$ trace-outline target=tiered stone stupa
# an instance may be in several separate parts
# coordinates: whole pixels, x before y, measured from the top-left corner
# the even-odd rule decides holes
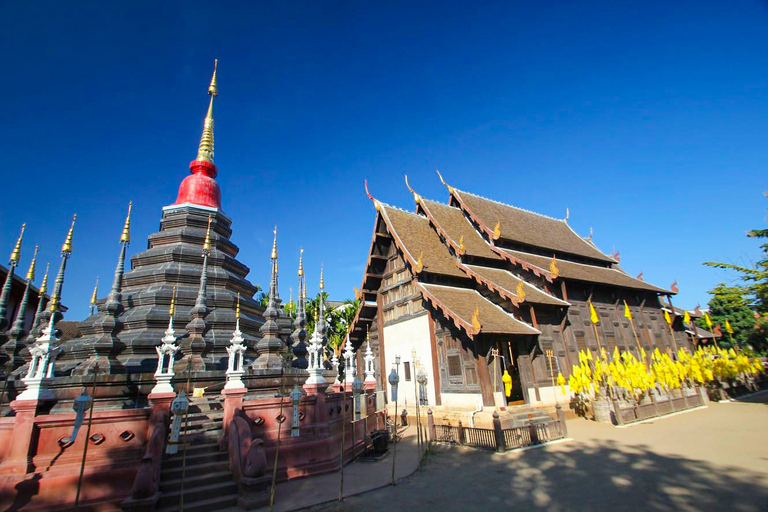
[[[110,373],[146,373],[155,371],[157,358],[155,348],[163,337],[167,324],[167,314],[174,286],[176,290],[177,323],[187,326],[187,332],[177,329],[178,343],[182,348],[176,357],[178,361],[193,355],[194,370],[225,370],[227,366],[227,349],[235,326],[238,293],[241,297],[240,329],[248,349],[246,357],[250,363],[257,355],[253,347],[262,336],[259,331],[264,322],[263,309],[253,298],[258,289],[246,279],[250,269],[236,258],[240,249],[230,241],[232,220],[221,210],[221,191],[215,179],[218,171],[214,163],[213,106],[218,93],[216,67],[209,88],[210,101],[196,159],[190,163],[191,174],[182,181],[175,204],[164,207],[159,231],[149,236],[148,249],[131,257],[132,269],[123,275],[125,248],[129,240],[129,219],[124,228],[114,282],[109,297],[98,301],[98,311],[78,326],[83,337],[67,342],[57,363],[59,371],[81,374],[98,362],[101,371],[108,367]],[[290,326],[284,321],[281,330],[288,334]],[[194,340],[187,341],[191,328]],[[202,283],[204,263],[208,264]],[[209,228],[209,241],[205,236]]]

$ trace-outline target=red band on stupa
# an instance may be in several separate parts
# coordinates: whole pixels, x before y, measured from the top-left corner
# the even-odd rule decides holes
[[[190,171],[192,174],[184,179],[180,185],[177,199],[174,204],[192,204],[209,207],[217,208],[221,208],[221,192],[217,183],[214,178],[217,176],[217,168],[213,163],[200,160],[193,160],[190,164]]]

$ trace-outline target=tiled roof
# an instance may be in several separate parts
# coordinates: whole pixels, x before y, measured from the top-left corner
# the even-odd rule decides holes
[[[423,251],[422,263],[424,272],[439,274],[456,277],[466,278],[465,274],[457,267],[456,260],[451,255],[434,230],[430,227],[428,219],[423,216],[401,210],[380,202],[382,215],[391,231],[391,235],[399,241],[398,245],[407,251],[406,257],[414,267],[419,257]]]
[[[565,220],[553,218],[508,205],[453,188],[453,195],[487,228],[492,230],[498,221],[501,238],[527,245],[559,252],[582,256],[605,262],[615,261],[604,254],[595,247],[572,230]]]
[[[444,312],[448,316],[453,316],[459,319],[465,325],[471,326],[473,314],[476,306],[479,310],[479,321],[481,325],[480,333],[524,334],[540,334],[540,331],[521,321],[516,319],[498,306],[492,303],[474,290],[438,285],[418,283],[424,293],[425,299],[439,302],[436,307],[449,310]]]
[[[455,248],[459,247],[462,237],[466,254],[470,256],[479,257],[496,260],[502,260],[499,256],[491,250],[488,244],[466,218],[461,209],[421,198],[421,204],[428,216],[432,217],[437,225],[437,229],[442,231],[452,241]]]
[[[512,295],[516,295],[516,289],[521,279],[510,272],[506,270],[473,265],[466,265],[467,268],[483,277],[485,279],[504,289]],[[545,304],[559,306],[568,306],[569,303],[555,297],[524,281],[523,288],[526,295],[524,301],[536,304]]]
[[[634,278],[622,271],[617,269],[584,264],[558,259],[556,264],[560,272],[560,277],[588,282],[600,283],[627,288],[646,290],[665,294],[671,292]],[[547,257],[514,250],[502,249],[503,252],[534,265],[544,269],[548,268],[553,259]]]

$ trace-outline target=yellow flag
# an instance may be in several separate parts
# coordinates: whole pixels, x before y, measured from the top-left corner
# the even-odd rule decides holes
[[[734,331],[730,324],[728,320],[726,318],[725,325],[726,330],[730,335],[734,334]]]
[[[512,379],[507,370],[506,371],[505,369],[502,377],[502,381],[504,385],[505,395],[506,397],[510,397],[512,388]]]
[[[632,317],[630,309],[627,304],[625,300],[624,302],[625,307],[624,310],[624,315],[628,320],[632,320]]]
[[[599,318],[595,309],[591,301],[589,303],[590,313],[590,317],[591,321],[595,324],[599,323]]]
[[[669,314],[669,311],[665,309],[664,312],[664,317],[666,322],[671,325],[672,324],[672,320]]]
[[[684,314],[684,319],[683,319],[685,324],[691,324],[691,318],[687,310]]]
[[[565,379],[561,372],[558,372],[557,383],[561,388],[563,395],[566,395],[565,387],[565,383],[566,383]]]
[[[205,387],[201,388],[193,387],[193,398],[200,398],[204,396],[204,393],[206,388]]]
[[[704,313],[704,315],[706,323],[711,330],[712,327],[712,322],[708,314],[709,313]]]

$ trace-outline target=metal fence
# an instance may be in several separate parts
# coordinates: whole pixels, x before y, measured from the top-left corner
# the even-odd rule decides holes
[[[497,417],[494,423],[494,429],[463,427],[459,421],[459,426],[441,425],[430,425],[433,441],[442,442],[495,450],[501,452],[512,449],[535,445],[566,437],[567,433],[564,418],[560,419],[538,423],[531,422],[525,426],[506,429],[502,429]]]

